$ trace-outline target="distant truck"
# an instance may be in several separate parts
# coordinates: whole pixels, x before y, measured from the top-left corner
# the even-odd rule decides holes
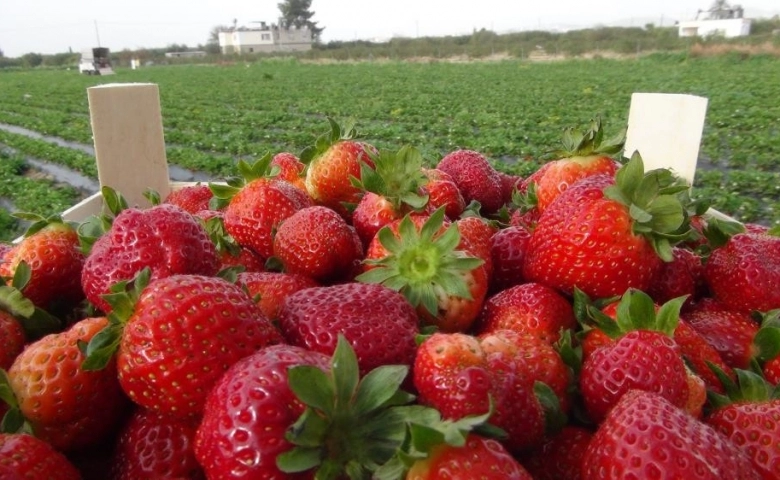
[[[104,47],[96,47],[82,51],[79,66],[79,72],[83,74],[92,75],[111,75],[115,73],[112,68],[109,56],[109,49]]]

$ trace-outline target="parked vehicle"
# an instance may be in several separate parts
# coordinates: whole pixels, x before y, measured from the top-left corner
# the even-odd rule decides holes
[[[82,51],[79,66],[80,73],[90,75],[110,75],[115,73],[112,68],[109,56],[109,49],[104,47],[96,47]]]

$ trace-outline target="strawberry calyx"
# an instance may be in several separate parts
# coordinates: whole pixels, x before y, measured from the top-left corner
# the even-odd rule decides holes
[[[276,462],[279,469],[287,474],[315,470],[314,478],[326,480],[342,478],[358,479],[373,478],[384,480],[397,480],[405,477],[405,473],[416,460],[428,457],[434,447],[445,443],[454,446],[464,446],[469,431],[495,438],[503,438],[506,432],[486,422],[494,411],[492,401],[488,412],[482,415],[469,416],[456,420],[444,420],[439,412],[433,408],[413,403],[416,397],[400,388],[408,372],[407,365],[384,365],[374,369],[361,378],[356,353],[343,335],[339,335],[336,348],[332,357],[329,372],[310,365],[294,366],[288,372],[288,381],[291,390],[306,407],[300,417],[288,428],[285,437],[295,447],[277,456]]]
[[[44,217],[38,214],[26,212],[16,212],[11,215],[16,218],[30,222],[30,224],[23,234],[23,238],[27,238],[42,230],[47,227],[52,228],[76,228],[78,224],[64,221],[60,215],[53,215],[46,217]]]
[[[687,193],[690,188],[686,181],[676,176],[668,169],[656,169],[645,172],[643,160],[637,151],[632,155],[631,159],[616,172],[614,184],[604,189],[604,196],[627,207],[632,221],[632,230],[634,234],[643,236],[648,240],[659,257],[667,262],[672,261],[673,257],[672,247],[690,237],[690,223],[684,203],[690,201]]]
[[[760,367],[754,362],[752,370],[740,369],[733,369],[736,378],[731,377],[716,365],[710,363],[709,367],[718,378],[723,385],[724,393],[718,393],[710,389],[706,394],[711,407],[715,410],[737,403],[761,403],[773,400],[780,399],[780,385],[773,385],[762,376]]]
[[[615,320],[610,317],[588,299],[586,294],[576,288],[574,292],[575,313],[585,331],[596,328],[602,331],[611,338],[616,339],[631,331],[640,330],[648,330],[661,332],[672,338],[680,319],[679,315],[682,305],[688,296],[683,296],[672,299],[657,308],[651,297],[640,290],[631,287],[622,296],[617,304]]]
[[[419,190],[428,180],[422,171],[423,165],[423,159],[421,153],[416,148],[407,145],[402,147],[396,152],[381,151],[376,155],[369,153],[374,165],[374,169],[367,162],[361,162],[360,166],[361,170],[360,179],[354,177],[350,179],[353,186],[384,197],[392,206],[395,211],[402,211],[421,210],[426,204],[429,196],[419,194]]]
[[[280,170],[278,166],[272,164],[273,155],[269,152],[253,162],[248,162],[242,159],[237,163],[238,175],[232,176],[227,178],[224,183],[209,183],[208,185],[214,195],[209,202],[209,207],[213,210],[221,210],[229,204],[231,199],[245,186],[252,181],[262,178],[271,178],[277,176]]]
[[[750,315],[761,325],[752,342],[755,351],[754,358],[760,362],[766,362],[780,355],[780,309],[774,309],[766,312],[754,312]]]
[[[15,394],[11,386],[9,377],[4,369],[0,368],[0,401],[4,402],[8,407],[8,409],[0,422],[0,433],[25,433],[33,435],[33,430],[31,425],[22,413]]]
[[[88,255],[97,239],[110,230],[114,220],[118,214],[129,207],[125,198],[116,190],[108,186],[103,186],[100,191],[103,199],[104,209],[102,213],[89,216],[79,225],[77,229],[81,250],[84,255]]]
[[[330,130],[317,137],[314,144],[305,147],[299,156],[301,162],[307,165],[315,158],[327,151],[331,146],[340,141],[357,139],[359,135],[353,124],[350,123],[343,127],[336,122],[333,118],[329,117],[327,119],[329,123]]]
[[[554,153],[560,158],[585,157],[597,155],[615,155],[623,149],[625,142],[626,129],[623,129],[611,138],[605,139],[604,130],[602,126],[601,119],[598,117],[591,121],[590,127],[583,132],[579,132],[573,127],[566,128],[561,139],[562,148]]]
[[[378,283],[401,293],[416,308],[421,306],[434,317],[439,313],[441,293],[448,295],[471,300],[472,296],[462,274],[479,267],[484,261],[458,249],[461,237],[456,225],[450,225],[442,232],[444,217],[444,208],[440,206],[423,224],[418,231],[408,214],[400,221],[397,238],[389,227],[384,227],[377,233],[379,242],[389,253],[383,258],[364,261],[373,268],[357,276],[357,280],[366,283]]]
[[[20,261],[14,271],[14,275],[10,280],[10,285],[0,285],[0,310],[7,312],[21,325],[25,335],[25,339],[29,342],[36,340],[48,334],[60,331],[63,325],[61,320],[37,306],[23,294],[24,289],[31,279],[31,269],[25,261]]]
[[[92,337],[88,343],[80,341],[78,346],[85,357],[81,368],[87,371],[100,370],[105,367],[118,349],[124,327],[134,312],[135,306],[142,292],[151,280],[151,271],[150,267],[145,267],[132,279],[128,281],[121,281],[111,286],[109,293],[102,296],[112,308],[111,313],[107,315],[108,325]]]

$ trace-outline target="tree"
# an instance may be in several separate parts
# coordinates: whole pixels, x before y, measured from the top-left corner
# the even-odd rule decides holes
[[[3,58],[4,56],[4,51],[3,53],[2,49],[0,49],[0,58]]]
[[[307,27],[311,31],[313,40],[318,41],[324,28],[317,27],[317,22],[310,20],[316,12],[310,11],[312,0],[286,0],[278,5],[281,13],[280,26],[286,28],[294,27],[298,28]]]

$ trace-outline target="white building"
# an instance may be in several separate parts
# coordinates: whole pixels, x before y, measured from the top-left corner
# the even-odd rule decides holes
[[[750,35],[751,20],[744,18],[733,18],[729,19],[709,19],[685,21],[679,22],[679,37],[690,37],[697,36],[701,37],[714,36],[720,36],[728,38]]]
[[[229,31],[219,32],[219,45],[223,54],[236,54],[270,52],[291,51],[301,51],[312,50],[312,34],[308,28],[285,28],[275,25],[268,26],[263,22],[260,28],[251,29],[245,28],[234,29]]]

